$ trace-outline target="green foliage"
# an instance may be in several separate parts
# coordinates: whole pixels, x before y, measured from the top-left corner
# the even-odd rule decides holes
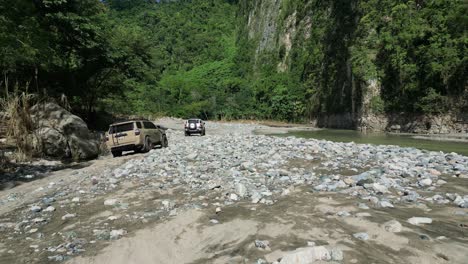
[[[375,96],[371,98],[370,103],[370,108],[372,112],[372,113],[379,114],[383,114],[385,110],[385,107],[384,102],[380,96]]]
[[[1,87],[15,86],[28,88],[34,92],[57,96],[66,94],[74,110],[91,119],[93,112],[102,110],[126,114],[164,114],[182,117],[195,117],[220,119],[257,118],[296,121],[315,115],[335,113],[358,113],[368,80],[378,80],[381,86],[380,97],[371,98],[370,106],[372,113],[405,112],[441,113],[466,107],[467,45],[467,5],[461,0],[437,0],[425,1],[403,0],[283,0],[276,21],[267,21],[273,32],[256,32],[257,28],[248,22],[263,8],[273,8],[275,4],[251,0],[202,0],[180,1],[116,0],[2,0],[0,4],[0,55]],[[291,50],[279,37],[294,26]],[[259,49],[265,34],[275,34],[267,49]],[[295,24],[285,23],[294,18]]]

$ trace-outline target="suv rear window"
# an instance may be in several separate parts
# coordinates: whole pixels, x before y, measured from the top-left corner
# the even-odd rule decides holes
[[[116,125],[111,126],[109,130],[109,134],[122,133],[120,132],[131,131],[134,129],[134,124],[133,122],[131,123],[127,123]]]
[[[199,120],[188,120],[189,123],[199,123]]]

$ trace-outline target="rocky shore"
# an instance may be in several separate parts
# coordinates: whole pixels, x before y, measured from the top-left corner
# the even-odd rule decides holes
[[[267,128],[259,125],[208,123],[206,137],[184,137],[177,120],[161,120],[169,129],[169,148],[153,150],[146,155],[131,155],[116,159],[107,158],[87,167],[56,173],[40,171],[42,179],[0,192],[0,263],[46,263],[60,261],[75,263],[130,263],[137,258],[140,263],[312,263],[320,261],[334,263],[463,263],[468,257],[468,184],[468,158],[454,153],[431,152],[410,148],[340,143],[319,140],[255,135],[252,131]],[[158,229],[157,236],[147,236]]]

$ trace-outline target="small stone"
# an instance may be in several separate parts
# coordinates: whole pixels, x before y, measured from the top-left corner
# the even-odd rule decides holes
[[[358,207],[361,209],[362,209],[366,210],[370,208],[365,204],[363,203],[359,203]]]
[[[341,250],[337,248],[332,248],[330,252],[331,256],[331,260],[336,261],[342,261],[343,259],[343,254],[342,250]]]
[[[270,250],[270,242],[266,240],[255,240],[254,243],[257,248],[265,250]]]
[[[113,221],[119,219],[119,217],[117,216],[110,216],[109,215],[108,220]]]
[[[39,206],[35,205],[31,207],[30,210],[30,211],[34,212],[38,212],[42,211],[42,208]]]
[[[75,214],[71,214],[69,213],[67,214],[61,217],[63,218],[60,219],[65,220],[76,217],[76,215]]]
[[[35,218],[31,221],[36,224],[45,222],[47,221],[43,218]]]
[[[223,210],[219,207],[218,206],[215,210],[216,215],[217,214],[221,212]]]
[[[123,236],[127,233],[125,230],[121,229],[117,230],[112,230],[110,233],[110,239],[112,240],[116,240]]]
[[[356,181],[354,179],[347,177],[343,179],[344,183],[350,186],[354,185],[355,183],[356,185]]]
[[[432,180],[427,178],[425,179],[423,179],[418,182],[418,183],[421,187],[430,186],[432,184]]]
[[[262,200],[262,195],[260,193],[256,192],[255,191],[252,195],[251,200],[251,202],[255,204],[260,202],[261,198]]]
[[[48,206],[45,210],[44,208],[44,212],[51,212],[55,211],[55,208],[52,206]]]
[[[45,205],[49,205],[53,203],[54,201],[55,203],[55,198],[51,197],[45,197],[47,198],[43,198],[42,201]]]
[[[441,179],[437,181],[437,185],[442,185],[448,183],[444,180],[441,180]]]
[[[119,203],[121,203],[116,199],[108,199],[104,201],[104,205],[109,206],[113,206]]]
[[[369,235],[368,234],[364,232],[359,232],[361,233],[357,233],[353,234],[354,237],[360,240],[364,240],[364,241],[369,239]]]
[[[99,182],[97,178],[93,176],[91,179],[92,186],[93,185],[99,184],[97,183]]]
[[[331,260],[331,256],[329,251],[325,247],[321,246],[315,246],[317,247],[300,248],[294,251],[289,253],[283,257],[279,263],[282,264],[289,264],[308,263],[312,263],[316,261],[324,260],[326,261]]]
[[[230,200],[237,201],[238,199],[238,195],[234,193],[231,193],[229,197]]]
[[[388,232],[397,233],[397,232],[401,232],[402,228],[402,224],[395,220],[391,220],[389,221],[384,223],[383,225],[384,229]]]
[[[210,222],[210,223],[215,224],[219,224],[219,221],[215,219],[211,219]]]
[[[418,236],[421,238],[419,239],[424,240],[430,240],[430,237],[424,234],[422,234]]]
[[[240,197],[244,197],[247,193],[247,189],[244,184],[240,183],[239,182],[236,186],[236,192]]]
[[[386,208],[394,208],[394,205],[392,204],[388,201],[380,201],[379,204],[381,207]]]
[[[48,256],[48,259],[52,261],[56,261],[57,262],[65,260],[64,256],[60,255],[55,255],[53,256]]]
[[[365,212],[360,212],[362,213],[356,213],[356,217],[370,217],[373,216],[369,213]]]
[[[32,228],[34,229],[30,229],[29,232],[30,233],[34,233],[38,231],[38,229],[36,228]]]
[[[72,203],[73,202],[77,203],[80,202],[80,198],[78,197],[76,197],[72,199]]]
[[[427,224],[431,224],[432,223],[432,219],[431,218],[423,217],[413,217],[408,219],[408,223],[412,224],[413,225]]]
[[[347,217],[351,215],[349,212],[345,211],[341,211],[337,213],[338,216],[343,217]]]
[[[380,193],[388,193],[388,191],[387,187],[378,183],[373,183],[372,185],[372,189],[373,188],[375,192]]]

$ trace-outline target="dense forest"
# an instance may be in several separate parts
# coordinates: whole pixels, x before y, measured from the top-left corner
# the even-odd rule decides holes
[[[195,116],[213,119],[257,118],[296,121],[322,114],[354,112],[391,113],[395,112],[437,114],[458,111],[467,112],[468,102],[467,79],[468,10],[466,2],[459,0],[327,0],[286,0],[278,1],[256,0],[183,0],[177,1],[119,0],[0,0],[0,45],[1,97],[5,98],[14,93],[25,91],[55,98],[66,98],[73,111],[88,119],[101,112],[116,114],[156,114],[183,117]]]

